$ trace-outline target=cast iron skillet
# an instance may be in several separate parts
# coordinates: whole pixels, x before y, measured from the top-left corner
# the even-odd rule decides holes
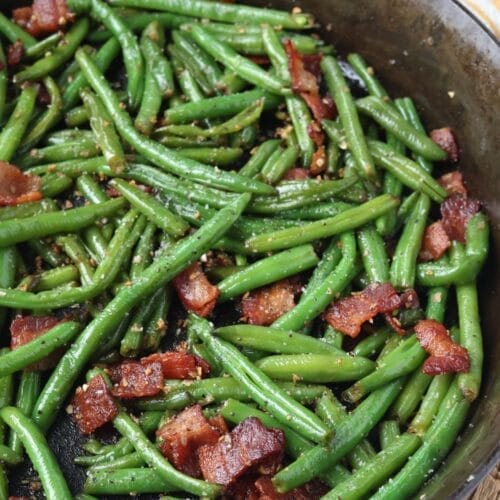
[[[408,0],[404,2],[391,0],[304,0],[300,2],[277,0],[271,6],[288,9],[298,5],[314,14],[323,27],[330,25],[331,30],[323,29],[323,37],[335,44],[341,56],[350,51],[359,52],[373,65],[392,96],[410,96],[414,98],[428,128],[449,125],[456,131],[462,150],[460,165],[472,195],[482,201],[491,220],[492,230],[492,245],[491,256],[480,282],[481,313],[485,346],[485,365],[482,395],[472,408],[469,421],[454,449],[438,472],[416,497],[437,499],[466,498],[500,458],[500,341],[497,337],[497,320],[500,285],[500,271],[494,264],[500,261],[500,171],[498,165],[497,146],[500,142],[500,53],[498,41],[472,16],[453,0]],[[80,438],[67,418],[61,416],[50,435],[49,440],[73,489],[77,492],[83,478],[81,470],[73,466],[72,459],[77,453]],[[27,2],[7,1],[0,8],[6,10]],[[267,1],[253,0],[256,5],[269,5]]]

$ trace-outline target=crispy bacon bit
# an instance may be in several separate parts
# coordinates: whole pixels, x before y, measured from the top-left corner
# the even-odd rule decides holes
[[[286,174],[283,179],[284,180],[303,180],[309,178],[309,170],[302,168],[291,168]]]
[[[147,364],[143,364],[139,362],[126,360],[121,363],[110,368],[109,371],[110,378],[113,384],[112,392],[113,396],[124,399],[132,399],[140,397],[153,396],[162,391],[164,378],[162,371],[162,366],[160,362],[151,362]]]
[[[451,244],[450,240],[443,226],[442,221],[437,221],[427,227],[424,233],[422,244],[419,255],[419,258],[424,261],[437,260],[444,254]]]
[[[418,309],[420,306],[420,301],[417,292],[412,288],[407,288],[404,292],[400,294],[401,308],[408,309]]]
[[[27,7],[13,10],[13,15],[14,21],[34,37],[38,37],[56,32],[63,27],[69,22],[73,20],[74,16],[67,7],[66,0],[34,0],[32,7]]]
[[[308,125],[307,129],[309,137],[310,137],[318,148],[324,145],[324,134],[318,122],[313,121]]]
[[[229,430],[226,423],[224,419],[220,414],[208,419],[209,424],[220,432],[221,435],[229,432]]]
[[[255,486],[259,494],[259,500],[316,500],[320,498],[328,492],[328,487],[319,481],[315,480],[309,482],[299,487],[282,494],[276,491],[272,482],[272,478],[269,476],[262,476],[255,482]]]
[[[290,74],[292,79],[292,89],[304,99],[312,111],[314,118],[318,121],[325,119],[330,119],[334,117],[334,110],[331,100],[324,99],[320,96],[318,81],[316,75],[320,76],[319,64],[323,55],[317,54],[314,58],[310,56],[305,57],[297,51],[292,41],[286,40],[284,43],[288,57]]]
[[[452,195],[459,194],[465,197],[469,196],[465,187],[463,178],[462,174],[458,171],[453,171],[441,176],[438,180],[439,184],[447,191],[450,196]]]
[[[401,306],[401,300],[393,286],[388,283],[375,283],[370,285],[363,290],[348,297],[346,297],[332,303],[324,314],[325,320],[336,329],[353,338],[358,336],[364,322],[372,320],[378,313],[391,313]]]
[[[24,54],[24,45],[20,40],[16,40],[16,42],[8,46],[7,55],[7,60],[8,66],[13,67],[18,65],[21,61]]]
[[[200,263],[196,262],[190,266],[173,279],[173,284],[182,303],[186,309],[204,317],[208,316],[213,311],[220,293],[217,287],[211,284],[204,273]]]
[[[295,302],[294,297],[299,290],[297,284],[292,283],[290,280],[285,279],[251,292],[246,296],[244,296],[241,303],[243,315],[251,324],[262,325],[266,326],[271,324],[277,319],[290,310],[295,306]]]
[[[455,373],[468,372],[470,367],[470,362],[467,349],[457,344],[452,340],[444,326],[440,323],[434,320],[421,320],[414,328],[415,334],[421,345],[430,356],[424,363],[422,368],[422,372],[429,375],[438,375],[446,373]]]
[[[311,175],[318,175],[322,173],[326,170],[327,166],[326,152],[324,146],[320,146],[313,154],[310,166]]]
[[[154,363],[160,363],[162,369],[163,377],[171,379],[195,379],[200,378],[210,373],[210,365],[204,360],[198,356],[182,352],[171,351],[171,352],[156,353],[141,359],[142,365],[148,365]]]
[[[54,316],[16,316],[10,326],[11,340],[10,349],[15,349],[28,343],[46,333],[62,321]],[[28,369],[33,371],[40,370],[47,370],[53,368],[57,363],[59,359],[64,352],[64,349],[58,349],[42,360],[29,366]]]
[[[442,149],[447,153],[448,157],[452,162],[457,162],[459,159],[459,148],[456,139],[455,135],[450,127],[444,127],[444,128],[432,130],[429,135],[432,140]]]
[[[264,55],[251,55],[247,57],[249,59],[256,64],[265,66],[270,65],[270,60],[268,56]]]
[[[88,384],[78,388],[72,401],[72,414],[80,430],[84,434],[90,434],[111,420],[118,414],[118,410],[110,391],[104,379],[100,374],[91,379]]]
[[[0,206],[5,205],[16,205],[39,200],[43,197],[40,191],[41,183],[41,179],[37,176],[30,174],[25,174],[13,165],[0,160]]]
[[[278,429],[267,429],[256,417],[250,417],[243,421],[222,439],[215,444],[200,447],[197,452],[201,469],[204,479],[223,486],[229,489],[242,475],[258,471],[262,474],[273,474],[279,466],[282,460],[284,452],[285,440],[283,432]]]
[[[193,477],[201,477],[201,471],[196,452],[200,446],[207,445],[214,445],[219,439],[222,434],[217,426],[212,425],[204,416],[200,405],[195,405],[186,409],[166,422],[157,432],[160,442],[160,449],[164,456],[179,470]]]
[[[455,195],[448,198],[442,203],[440,208],[442,217],[442,224],[444,229],[450,240],[456,240],[465,243],[466,226],[470,218],[476,214],[480,209],[480,201],[470,198],[465,198],[459,195]]]

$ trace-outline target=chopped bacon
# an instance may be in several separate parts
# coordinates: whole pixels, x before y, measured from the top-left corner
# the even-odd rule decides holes
[[[286,174],[283,179],[284,180],[303,180],[309,178],[309,170],[302,168],[291,168]]]
[[[208,316],[213,311],[220,293],[217,287],[211,284],[204,273],[200,263],[196,262],[190,266],[173,279],[173,284],[182,303],[186,309],[204,317]]]
[[[420,301],[416,290],[412,288],[407,288],[404,292],[400,294],[401,307],[405,309],[416,309],[420,307]]]
[[[11,341],[11,349],[15,349],[30,342],[44,334],[63,321],[53,316],[16,316],[10,325]],[[48,370],[54,367],[64,352],[63,347],[53,352],[44,359],[37,362],[29,366],[28,369],[33,371]]]
[[[77,388],[75,395],[72,401],[72,414],[80,430],[84,434],[90,434],[114,418],[118,413],[118,408],[104,379],[101,375],[97,375],[90,380],[90,382],[82,387]]]
[[[430,356],[424,363],[422,368],[422,372],[429,375],[438,375],[448,373],[468,372],[470,367],[470,362],[467,349],[457,344],[452,340],[444,326],[440,323],[434,320],[426,320],[420,320],[414,328],[415,334],[421,345]]]
[[[467,190],[464,184],[463,175],[458,171],[453,171],[441,176],[438,180],[439,184],[447,191],[450,196],[452,195],[459,194],[465,197],[469,196],[468,195]]]
[[[373,319],[378,313],[391,313],[401,306],[401,300],[393,286],[388,283],[375,283],[370,285],[363,290],[352,295],[341,299],[332,303],[326,311],[324,315],[326,321],[337,330],[353,338],[358,336],[364,323]]]
[[[436,260],[440,258],[446,251],[450,247],[451,243],[447,233],[444,228],[442,221],[437,221],[427,227],[425,230],[419,255],[420,259],[425,261]]]
[[[109,370],[110,378],[113,384],[112,391],[113,396],[124,399],[131,399],[155,395],[162,391],[164,378],[162,371],[162,366],[160,362],[152,362],[145,364],[139,362],[126,360],[119,364],[112,366]]]
[[[452,162],[457,162],[459,159],[459,148],[456,139],[455,135],[450,127],[444,127],[444,128],[432,130],[429,135],[432,140],[442,149],[447,153],[448,157]]]
[[[200,447],[197,452],[200,466],[204,479],[223,486],[229,489],[242,475],[258,471],[262,474],[271,474],[275,472],[281,463],[284,453],[285,440],[283,432],[278,429],[267,429],[256,417],[249,417],[239,424],[228,434],[214,444]]]
[[[209,419],[208,420],[209,424],[220,432],[221,435],[229,432],[229,430],[225,421],[223,417],[219,414]]]
[[[170,351],[171,352],[156,353],[141,359],[140,361],[144,366],[153,363],[160,363],[162,369],[163,377],[171,379],[195,379],[200,378],[210,373],[210,365],[204,360],[198,356],[182,352]]]
[[[303,57],[296,49],[292,41],[286,40],[284,43],[288,58],[289,69],[292,80],[292,88],[295,93],[300,95],[306,102],[313,113],[314,118],[318,121],[325,119],[332,119],[335,114],[332,101],[321,97],[317,78],[311,70],[320,76],[321,72],[317,70],[322,57],[322,54],[317,54],[313,60],[312,56]]]
[[[18,65],[21,61],[24,54],[24,45],[20,40],[16,40],[14,43],[8,46],[7,55],[7,62],[8,66],[13,67]]]
[[[287,279],[285,279],[265,287],[252,291],[241,300],[243,317],[247,319],[249,323],[253,324],[266,326],[271,324],[277,319],[290,310],[295,306],[295,302],[294,298],[298,290],[298,286]]]
[[[322,76],[321,66],[320,66],[323,56],[320,52],[315,54],[301,54],[300,56],[305,70],[313,74],[317,80],[320,80]]]
[[[262,476],[254,483],[259,495],[259,500],[316,500],[320,498],[328,492],[328,487],[318,480],[311,481],[286,493],[280,493],[275,490],[271,476]]]
[[[264,55],[251,55],[247,57],[253,62],[258,65],[262,65],[266,66],[270,64],[270,60],[268,56]]]
[[[326,170],[327,166],[326,152],[324,146],[320,146],[313,154],[310,166],[311,175],[318,175],[322,173]]]
[[[41,183],[41,179],[37,176],[30,174],[23,174],[16,166],[0,160],[0,206],[5,205],[16,205],[39,200],[43,197],[40,191]]]
[[[179,470],[193,477],[201,477],[201,472],[196,452],[200,446],[216,444],[222,434],[218,427],[211,424],[204,416],[200,405],[194,405],[184,410],[180,413],[170,419],[156,432],[160,440],[160,449],[164,456]]]
[[[34,37],[38,37],[56,32],[63,27],[69,22],[73,20],[74,16],[69,10],[65,0],[34,0],[32,6],[13,10],[13,15],[14,21]]]
[[[480,209],[480,201],[470,198],[465,198],[459,195],[455,195],[448,198],[442,203],[440,208],[442,217],[442,221],[443,227],[450,240],[456,240],[465,243],[465,236],[467,223],[471,217],[475,215]]]
[[[325,140],[324,134],[318,122],[314,121],[313,121],[308,125],[307,129],[309,137],[310,137],[318,148],[324,145],[324,138]]]

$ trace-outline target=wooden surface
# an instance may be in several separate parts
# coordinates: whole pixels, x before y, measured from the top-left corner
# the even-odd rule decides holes
[[[500,464],[490,475],[481,482],[478,488],[475,492],[471,497],[470,500],[500,500]]]

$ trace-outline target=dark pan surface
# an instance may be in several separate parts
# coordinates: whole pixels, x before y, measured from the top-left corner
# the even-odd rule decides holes
[[[468,13],[457,3],[451,0],[408,0],[404,2],[391,0],[314,0],[296,2],[275,0],[273,6],[289,9],[298,5],[315,14],[324,28],[329,25],[331,30],[324,29],[323,36],[335,44],[342,56],[353,50],[360,53],[376,68],[382,81],[394,97],[409,95],[414,98],[429,128],[450,124],[457,133],[463,153],[460,163],[472,195],[483,201],[492,223],[492,254],[480,284],[481,311],[485,346],[485,368],[482,395],[472,408],[470,420],[457,445],[436,476],[417,496],[434,499],[465,498],[500,458],[500,362],[500,342],[497,337],[497,319],[499,299],[500,273],[496,264],[500,259],[500,171],[497,152],[500,141],[500,52],[498,42]],[[79,437],[66,417],[62,415],[48,438],[75,493],[83,478],[82,472],[72,465],[72,457],[78,454]],[[5,10],[26,3],[9,0],[1,3],[0,9]],[[265,5],[269,3],[258,0],[250,3]],[[30,476],[29,470],[24,469],[24,479]]]

